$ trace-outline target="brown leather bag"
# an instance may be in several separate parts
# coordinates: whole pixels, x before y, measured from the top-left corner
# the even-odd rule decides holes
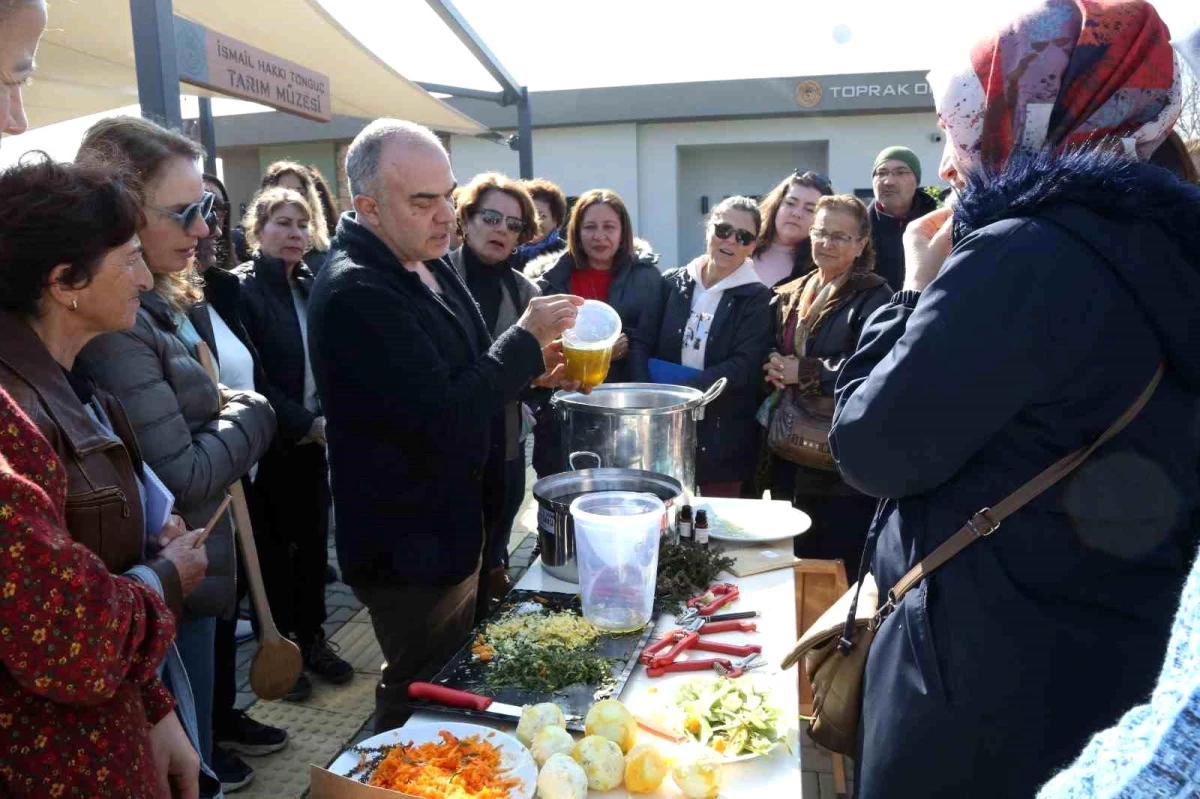
[[[794,387],[789,387],[782,393],[778,404],[772,413],[768,430],[767,444],[770,451],[778,457],[796,464],[824,471],[837,471],[828,442],[834,410],[834,398],[821,395],[800,395]]]
[[[1160,364],[1151,381],[1131,406],[1092,445],[1068,454],[993,507],[980,510],[959,530],[903,576],[888,593],[886,603],[878,608],[878,590],[872,575],[867,574],[820,617],[801,637],[781,665],[784,670],[802,659],[814,693],[813,716],[809,721],[809,735],[817,743],[834,752],[854,755],[863,702],[862,689],[869,648],[880,626],[909,590],[968,546],[994,533],[1005,519],[1065,477],[1133,420],[1153,395],[1164,373],[1164,367]]]

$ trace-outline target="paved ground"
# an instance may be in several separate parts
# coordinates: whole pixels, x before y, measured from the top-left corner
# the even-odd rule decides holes
[[[241,799],[288,799],[307,796],[309,764],[326,765],[348,746],[370,737],[374,687],[378,680],[382,659],[366,612],[349,587],[339,582],[326,587],[327,618],[325,634],[341,648],[341,655],[355,666],[355,677],[344,686],[326,686],[314,677],[314,696],[301,704],[260,701],[249,689],[248,677],[250,664],[258,645],[253,640],[240,645],[238,653],[238,705],[260,721],[289,729],[291,745],[277,754],[245,760],[256,770],[256,780],[235,795]],[[527,496],[514,528],[510,550],[510,573],[515,583],[530,565],[536,536],[536,506],[528,492],[535,479],[531,469],[527,478]],[[802,735],[803,799],[835,799],[831,756]],[[336,564],[336,556],[330,543],[330,562]]]

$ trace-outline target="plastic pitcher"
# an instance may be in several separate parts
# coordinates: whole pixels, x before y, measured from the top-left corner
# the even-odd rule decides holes
[[[660,535],[665,514],[665,504],[657,496],[631,492],[596,492],[579,497],[571,503],[570,511],[573,516],[583,616],[603,631],[626,632],[642,629],[651,618],[655,592]]]
[[[579,310],[575,326],[562,334],[567,379],[580,381],[584,388],[590,389],[604,382],[610,366],[613,347],[622,332],[622,324],[619,316],[613,308],[605,303],[593,300],[586,300]]]

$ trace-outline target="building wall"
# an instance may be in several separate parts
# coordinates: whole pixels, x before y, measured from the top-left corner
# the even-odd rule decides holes
[[[619,124],[593,126],[534,129],[533,136],[534,172],[558,184],[568,196],[577,196],[592,188],[607,188],[616,191],[626,203],[635,225],[639,215],[639,197],[637,167],[637,124]],[[451,158],[456,178],[462,185],[477,173],[496,170],[514,176],[519,175],[518,155],[505,144],[463,136],[452,136],[450,147]]]
[[[260,184],[262,171],[260,165],[258,147],[242,147],[218,150],[223,163],[223,180],[229,193],[234,220],[239,220],[249,202],[258,189]]]
[[[338,194],[340,189],[336,182],[338,173],[336,157],[337,141],[319,141],[265,146],[259,147],[260,177],[272,163],[281,160],[289,160],[317,167],[330,185],[332,191]]]
[[[663,266],[676,266],[696,254],[699,238],[692,228],[699,212],[697,188],[723,182],[732,187],[721,194],[755,190],[762,183],[767,190],[797,167],[812,168],[824,158],[825,170],[840,193],[869,188],[873,157],[886,146],[901,144],[911,147],[922,160],[924,185],[939,183],[936,174],[943,146],[930,138],[938,131],[933,112],[915,113],[849,116],[763,118],[722,121],[604,125],[535,129],[533,144],[535,174],[557,182],[568,195],[577,195],[590,188],[607,187],[616,190],[627,201],[637,234],[650,240],[662,256]],[[514,176],[518,174],[517,154],[504,145],[470,137],[452,136],[450,150],[457,179],[462,183],[481,171],[498,170]],[[765,180],[772,159],[778,160],[774,180]]]
[[[880,149],[897,143],[911,147],[922,160],[923,184],[934,183],[943,145],[931,141],[931,135],[938,132],[934,113],[911,114],[764,119],[639,125],[638,134],[638,174],[641,212],[635,222],[639,234],[651,240],[662,255],[663,265],[677,265],[696,253],[680,252],[680,148],[705,146],[793,142],[827,143],[828,174],[838,192],[851,192],[859,188],[870,188],[871,163]],[[778,181],[801,164],[782,162],[778,165]],[[747,175],[751,170],[753,149],[747,149]]]

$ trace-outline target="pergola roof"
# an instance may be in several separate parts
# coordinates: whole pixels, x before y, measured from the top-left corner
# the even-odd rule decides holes
[[[368,118],[387,116],[409,119],[440,131],[477,135],[487,128],[436,98],[392,69],[341,26],[316,0],[174,0],[174,10],[177,15],[329,76],[333,113]],[[36,80],[25,90],[25,102],[31,128],[38,127],[137,103],[138,96],[129,0],[58,0],[50,5],[50,23],[38,52]],[[199,87],[181,83],[180,94],[221,96]]]

